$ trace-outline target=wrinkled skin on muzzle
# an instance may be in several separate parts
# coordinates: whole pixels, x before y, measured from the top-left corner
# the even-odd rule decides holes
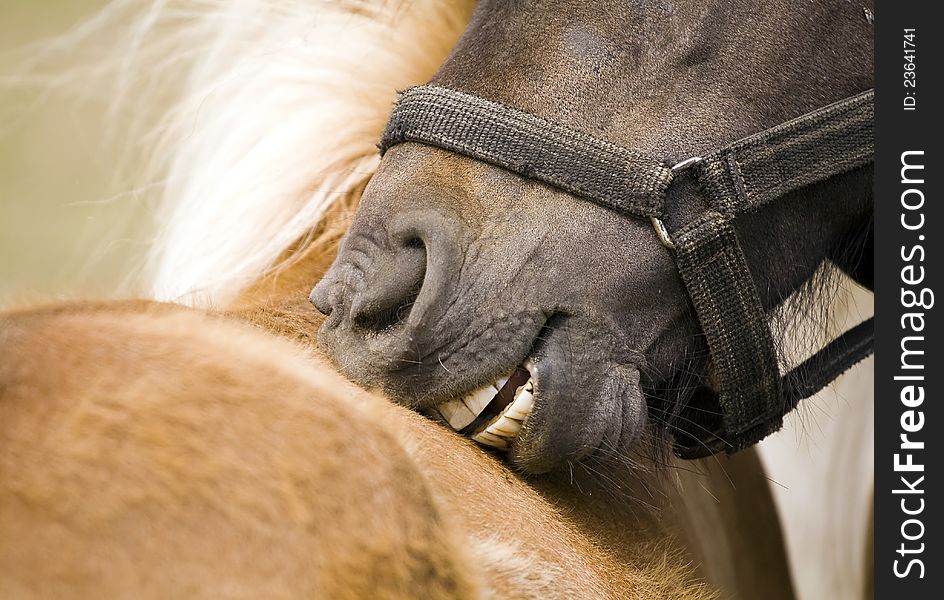
[[[652,424],[653,395],[683,373],[682,388],[707,383],[705,346],[669,250],[659,243],[649,222],[625,216],[490,165],[424,145],[409,143],[390,148],[366,191],[334,265],[312,291],[312,301],[327,317],[318,340],[345,375],[420,410],[460,397],[530,361],[536,394],[534,407],[509,451],[512,462],[527,472],[545,472],[599,452],[627,453]],[[802,5],[754,0],[655,2],[550,0],[481,1],[463,38],[432,83],[495,100],[671,163],[707,152],[872,86],[872,33],[859,5],[837,0]],[[762,302],[770,309],[805,281],[840,240],[870,221],[871,174],[861,170],[777,202],[735,224]],[[693,185],[683,181],[671,190],[666,221],[675,227],[705,208]]]
[[[312,293],[313,302],[328,316],[318,339],[346,375],[418,409],[428,408],[491,382],[530,358],[537,402],[511,450],[512,461],[531,472],[544,472],[568,460],[579,460],[596,449],[627,447],[639,438],[647,421],[639,372],[649,372],[648,360],[674,356],[681,350],[666,333],[670,327],[688,321],[688,307],[669,253],[653,235],[649,225],[483,164],[430,147],[408,144],[392,149],[364,195],[353,225],[342,242],[338,259]],[[677,327],[671,327],[678,342],[683,336]]]

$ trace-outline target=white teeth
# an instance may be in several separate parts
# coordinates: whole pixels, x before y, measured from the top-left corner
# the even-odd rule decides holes
[[[497,436],[487,431],[482,431],[471,438],[480,443],[500,449],[507,449],[509,444],[504,437]]]
[[[507,449],[519,432],[524,421],[533,407],[534,399],[532,379],[528,379],[525,384],[517,388],[514,399],[506,408],[485,427],[473,434],[471,438],[479,443],[501,449]],[[458,400],[447,401],[437,406],[434,410],[455,430],[461,430],[470,425],[495,397],[508,381],[509,377],[502,377],[490,385],[479,389]]]
[[[523,390],[511,405],[507,409],[504,414],[508,417],[522,422],[530,412],[533,405],[533,393],[527,390]]]
[[[453,429],[458,430],[462,429],[474,421],[477,415],[471,411],[461,400],[451,400],[437,405],[436,409],[440,414],[449,424]]]
[[[460,430],[472,423],[478,415],[482,412],[495,396],[497,392],[491,384],[473,392],[458,400],[450,400],[439,405],[435,408],[454,430]]]
[[[462,401],[468,408],[472,412],[477,416],[485,409],[494,397],[496,393],[493,387],[490,385],[479,389],[462,398]]]
[[[481,443],[501,449],[507,448],[519,432],[525,419],[532,409],[534,400],[532,384],[530,379],[526,385],[519,388],[518,393],[513,402],[495,419],[483,430],[473,435],[472,439]]]

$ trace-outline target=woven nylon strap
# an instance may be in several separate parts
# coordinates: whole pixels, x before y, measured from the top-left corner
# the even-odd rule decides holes
[[[672,179],[671,168],[644,155],[504,105],[450,89],[433,86],[419,86],[403,92],[382,136],[380,150],[382,155],[391,146],[407,141],[424,143],[462,154],[509,170],[528,178],[537,180],[610,208],[639,217],[662,217],[664,196]]]
[[[731,222],[737,216],[801,188],[872,162],[873,94],[870,90],[747,138],[695,162],[693,173],[709,203],[708,211],[670,234],[678,269],[706,337],[714,369],[717,400],[722,410],[722,420],[713,424],[690,418],[675,430],[677,455],[692,459],[721,451],[733,452],[752,445],[781,426],[783,415],[872,351],[872,320],[846,332],[782,379],[767,319]],[[401,142],[418,142],[456,152],[506,169],[634,217],[662,219],[666,193],[675,176],[671,165],[505,105],[443,87],[421,86],[403,91],[378,145],[382,154]]]

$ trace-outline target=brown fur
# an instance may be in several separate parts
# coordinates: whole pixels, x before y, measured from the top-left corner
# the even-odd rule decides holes
[[[423,478],[393,436],[354,401],[339,402],[335,382],[266,336],[164,306],[111,307],[90,305],[42,310],[6,317],[3,337],[4,355],[16,357],[0,368],[4,387],[2,407],[3,487],[0,516],[5,539],[22,541],[4,546],[0,597],[25,597],[29,591],[57,597],[176,596],[303,596],[317,591],[335,598],[411,597],[418,591],[436,598],[473,596],[478,582],[460,567],[461,547],[457,547]]]

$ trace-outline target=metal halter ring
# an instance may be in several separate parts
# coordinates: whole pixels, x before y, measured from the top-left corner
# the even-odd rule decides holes
[[[699,156],[694,156],[687,159],[681,161],[671,166],[671,170],[673,174],[676,174],[685,171],[701,162],[702,162],[703,158]]]
[[[663,245],[671,250],[675,250],[675,245],[667,229],[661,219],[655,217],[651,217],[651,222],[660,241]],[[687,170],[704,160],[699,156],[694,156],[681,161],[670,167],[673,175]]]
[[[667,229],[662,221],[656,217],[651,217],[651,222],[659,240],[665,247],[671,250],[675,250],[675,245]]]

